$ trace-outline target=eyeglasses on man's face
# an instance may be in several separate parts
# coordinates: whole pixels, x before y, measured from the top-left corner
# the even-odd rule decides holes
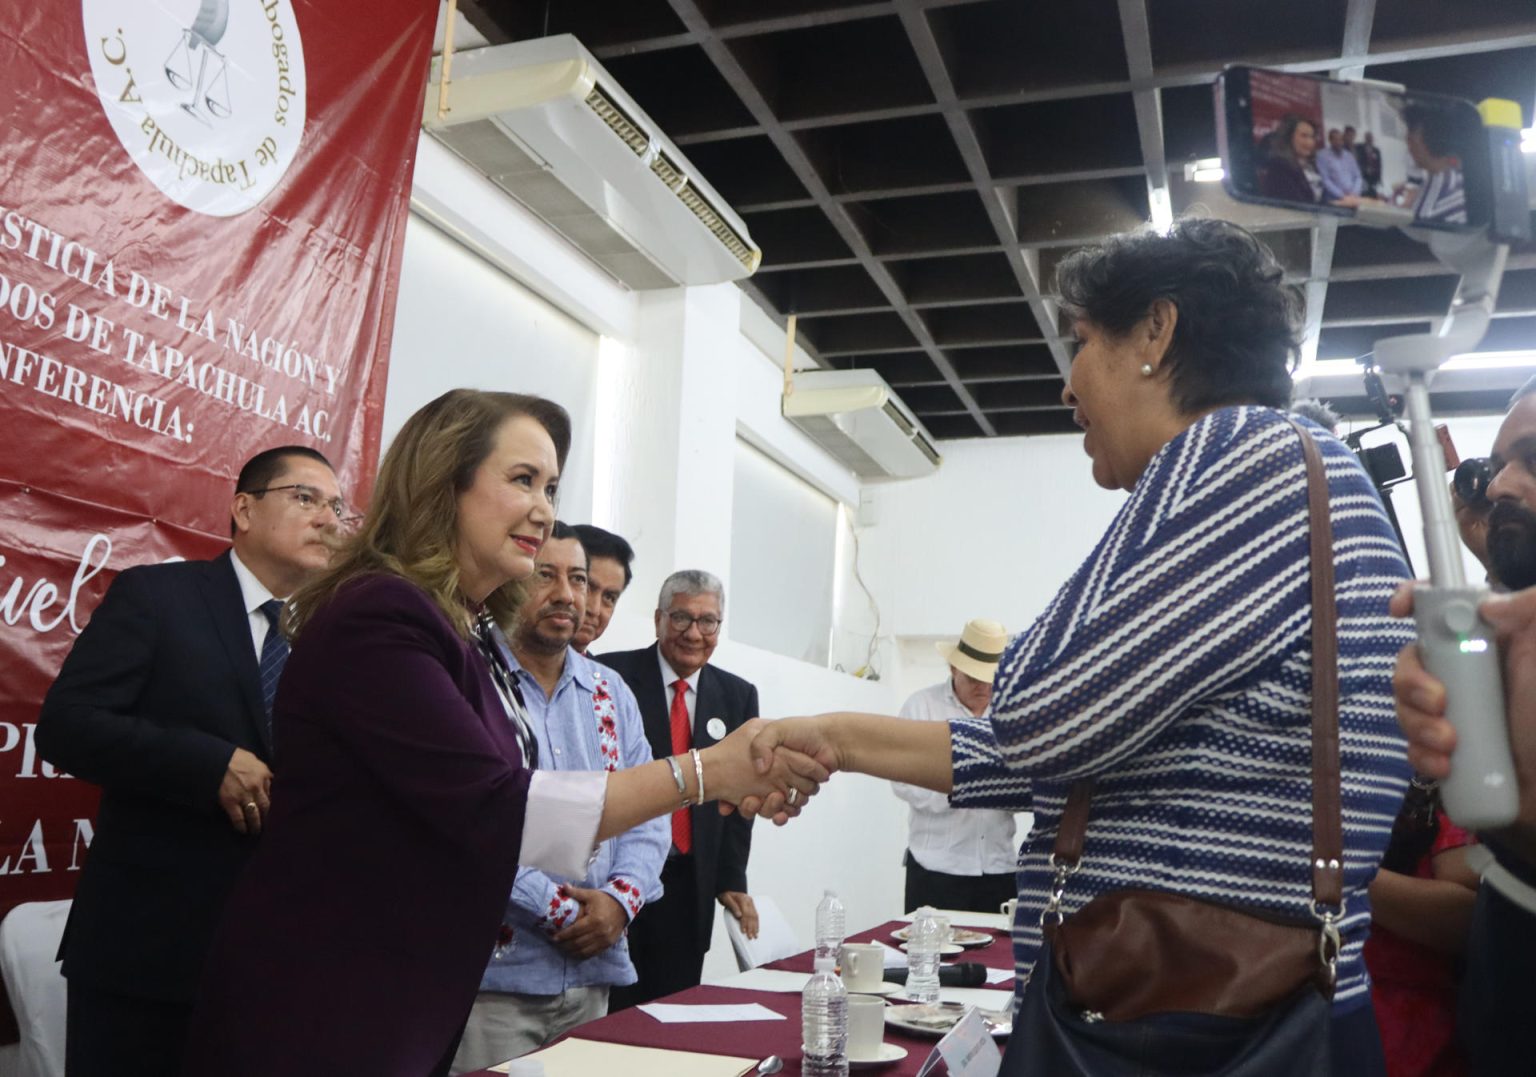
[[[718,633],[722,622],[720,618],[711,614],[707,614],[696,617],[684,611],[671,611],[666,615],[670,624],[674,630],[680,634],[685,633],[696,624],[704,637],[712,637]]]
[[[304,513],[314,516],[328,508],[339,521],[347,522],[356,518],[346,516],[346,505],[340,497],[325,498],[317,488],[304,484],[287,484],[251,490],[242,492],[258,497],[268,493],[287,492],[291,501],[299,506]]]

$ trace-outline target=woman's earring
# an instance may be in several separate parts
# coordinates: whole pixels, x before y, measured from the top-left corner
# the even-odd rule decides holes
[[[1140,369],[1141,374],[1146,377],[1153,376],[1154,370],[1150,363],[1143,363]]]

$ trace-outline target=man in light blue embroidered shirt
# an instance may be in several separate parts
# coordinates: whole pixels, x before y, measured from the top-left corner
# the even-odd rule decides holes
[[[486,940],[494,949],[453,1065],[454,1072],[481,1069],[536,1050],[577,1025],[606,1014],[610,986],[634,984],[636,977],[624,932],[643,904],[661,896],[660,874],[671,841],[668,820],[662,816],[599,845],[584,879],[563,879],[530,868],[519,869],[498,940]],[[569,527],[556,522],[551,538],[542,546],[507,654],[538,741],[541,768],[577,771],[613,770],[653,760],[639,710],[623,679],[570,646],[582,618],[588,589],[586,552]]]
[[[1331,203],[1352,202],[1362,194],[1363,180],[1356,155],[1345,145],[1342,131],[1336,128],[1328,131],[1328,146],[1316,155],[1317,169],[1322,179],[1324,190],[1324,200]]]

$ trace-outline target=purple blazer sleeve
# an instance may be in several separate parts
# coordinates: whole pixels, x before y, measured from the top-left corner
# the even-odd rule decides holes
[[[332,733],[347,756],[375,782],[380,792],[444,841],[476,856],[505,858],[509,866],[516,863],[531,772],[525,769],[503,710],[480,657],[424,592],[398,577],[377,576],[349,585],[310,620],[296,645],[282,681],[277,708],[299,723]],[[282,775],[285,761],[279,728],[277,772]]]

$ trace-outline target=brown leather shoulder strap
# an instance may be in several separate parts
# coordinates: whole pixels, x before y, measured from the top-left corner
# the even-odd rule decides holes
[[[1075,867],[1081,859],[1094,784],[1093,779],[1083,779],[1073,783],[1058,826],[1058,833],[1053,852],[1057,864]]]
[[[1332,532],[1326,471],[1319,448],[1308,432],[1293,420],[1289,420],[1301,438],[1306,467],[1310,542],[1313,678],[1312,683],[1312,811],[1313,821],[1312,886],[1314,900],[1321,905],[1336,906],[1342,903],[1342,867],[1343,851],[1338,713],[1337,634]],[[1081,858],[1093,789],[1092,779],[1078,781],[1072,786],[1059,826],[1053,853],[1057,863],[1075,866]]]
[[[1312,659],[1312,757],[1313,815],[1312,886],[1314,900],[1322,906],[1341,905],[1343,894],[1342,870],[1343,848],[1338,707],[1339,702],[1335,587],[1332,532],[1326,472],[1320,451],[1310,434],[1297,422],[1289,420],[1301,438],[1307,469],[1311,554]]]

